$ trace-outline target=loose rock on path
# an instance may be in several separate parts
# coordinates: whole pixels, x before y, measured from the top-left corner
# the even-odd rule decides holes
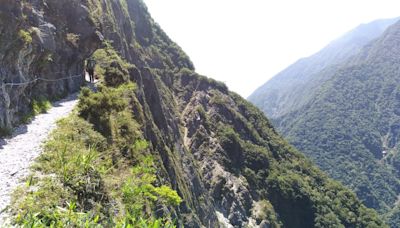
[[[32,122],[27,125],[20,126],[16,129],[11,138],[7,139],[0,139],[0,227],[5,221],[5,210],[10,203],[12,191],[21,183],[21,179],[28,176],[29,172],[29,168],[33,161],[39,156],[42,151],[42,143],[48,138],[49,134],[56,126],[56,121],[61,118],[66,117],[73,109],[77,102],[77,94],[73,94],[65,99],[54,103],[52,108],[47,113],[36,116]]]

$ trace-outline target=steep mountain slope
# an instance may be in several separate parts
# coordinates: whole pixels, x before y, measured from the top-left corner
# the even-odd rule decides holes
[[[266,113],[268,117],[275,118],[293,111],[305,104],[318,87],[322,83],[329,78],[330,74],[327,73],[321,74],[317,74],[326,68],[340,63],[359,52],[363,46],[367,44],[372,40],[380,36],[385,30],[389,26],[396,22],[399,18],[393,19],[384,19],[371,22],[367,24],[363,24],[350,31],[340,38],[332,42],[320,51],[312,56],[299,60],[275,76],[251,94],[248,99],[250,101]],[[321,75],[325,77],[320,78]]]
[[[323,71],[315,76],[322,78],[329,74],[329,79],[318,87],[315,92],[307,97],[299,95],[299,99],[304,99],[308,101],[298,109],[273,119],[274,124],[292,144],[311,158],[332,177],[342,182],[354,190],[367,206],[375,208],[382,212],[387,212],[397,207],[400,188],[400,172],[398,147],[399,141],[400,111],[399,113],[400,89],[399,85],[400,79],[400,22],[392,26],[380,37],[366,46],[357,54],[344,63]]]
[[[96,94],[86,89],[82,91],[76,114],[59,123],[59,128],[45,146],[45,151],[35,166],[33,174],[17,193],[12,208],[17,224],[30,226],[39,224],[61,226],[66,224],[78,226],[98,224],[105,226],[116,226],[137,225],[148,222],[152,217],[167,218],[154,224],[170,224],[171,220],[186,227],[215,227],[224,226],[247,227],[386,227],[374,211],[365,207],[353,193],[329,178],[281,138],[261,112],[238,95],[228,91],[225,85],[196,74],[189,58],[164,33],[152,20],[141,0],[102,1],[92,0],[58,0],[54,1],[8,1],[8,5],[17,9],[29,6],[20,18],[22,25],[29,27],[23,20],[29,12],[42,12],[48,21],[65,22],[55,29],[61,33],[69,28],[67,20],[80,20],[88,24],[94,37],[104,37],[103,41],[94,38],[87,52],[75,54],[82,57],[92,52],[98,61],[97,71],[103,83]],[[77,35],[74,40],[79,47],[86,45]],[[76,69],[82,69],[83,63],[75,63]],[[70,18],[72,12],[81,12],[74,18]]]

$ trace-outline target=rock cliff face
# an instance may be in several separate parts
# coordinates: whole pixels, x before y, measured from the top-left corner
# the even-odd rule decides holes
[[[42,96],[49,98],[58,97],[79,89],[83,81],[83,71],[84,61],[99,43],[101,38],[96,32],[96,28],[89,18],[88,8],[76,2],[64,1],[24,1],[2,0],[0,6],[0,128],[9,128],[19,122],[21,116],[29,112],[29,105],[33,99]],[[75,76],[64,80],[56,79]],[[38,78],[46,80],[33,81]]]
[[[9,27],[1,26],[3,30],[10,30],[7,37],[16,37],[20,29],[36,31],[32,27],[40,27],[41,17],[52,33],[46,36],[32,36],[32,42],[18,40],[20,48],[10,50],[8,56],[23,54],[24,70],[30,73],[38,73],[56,78],[51,72],[61,69],[67,74],[81,73],[84,59],[97,48],[111,44],[132,66],[129,70],[129,79],[137,84],[135,99],[131,99],[132,112],[145,137],[150,143],[150,148],[159,165],[157,173],[158,182],[172,186],[183,199],[183,204],[171,210],[178,224],[187,227],[217,227],[222,226],[249,227],[342,227],[384,226],[375,213],[361,204],[354,194],[330,179],[284,141],[275,131],[260,111],[237,95],[228,91],[225,85],[196,74],[192,63],[177,45],[170,40],[151,18],[141,0],[58,0],[54,1],[32,1],[18,2],[10,1],[1,6],[5,17],[14,10],[21,22]],[[82,81],[75,79],[54,84],[34,85],[15,91],[27,95],[17,97],[29,104],[28,96],[45,92],[52,94],[76,89]],[[23,69],[10,58],[9,63],[3,67],[14,73],[14,79],[22,80],[24,75],[16,69]],[[5,103],[3,122],[11,122],[15,107]],[[52,53],[52,62],[42,65],[38,62],[46,59],[43,53]],[[44,46],[54,47],[54,52],[47,50]],[[1,96],[11,100],[9,92]],[[36,17],[38,24],[30,24]],[[41,37],[47,41],[41,42]],[[104,42],[99,41],[104,36]]]

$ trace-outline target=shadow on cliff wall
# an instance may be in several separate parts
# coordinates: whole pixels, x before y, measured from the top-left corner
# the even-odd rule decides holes
[[[3,149],[3,147],[6,143],[7,142],[3,139],[0,139],[0,149]]]
[[[12,135],[12,136],[5,138],[1,138],[0,141],[0,149],[4,149],[4,147],[7,143],[6,139],[10,139],[22,134],[26,133],[28,128],[29,123],[25,125],[21,125],[14,129]]]
[[[19,135],[27,133],[28,129],[28,127],[34,120],[35,122],[36,117],[34,117],[28,124],[24,124],[17,127],[13,130],[12,136],[5,138],[0,138],[0,150],[3,149],[4,149],[4,147],[7,143],[7,139],[10,139],[18,136]],[[76,100],[78,96],[78,93],[77,93],[70,95],[63,99],[52,103],[52,108],[59,107],[63,106],[63,103],[66,102],[74,100]]]

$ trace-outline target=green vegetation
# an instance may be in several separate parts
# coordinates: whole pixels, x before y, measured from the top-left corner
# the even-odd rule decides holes
[[[48,99],[43,97],[38,97],[40,98],[33,99],[31,103],[31,108],[30,106],[31,111],[27,114],[24,115],[21,119],[22,123],[27,123],[31,121],[36,115],[43,113],[45,113],[52,107],[51,103]]]
[[[123,60],[110,44],[109,42],[104,42],[105,47],[96,51],[93,55],[93,57],[97,64],[95,71],[100,77],[104,79],[106,86],[116,86],[129,82],[129,78],[130,70],[135,67],[124,60]]]
[[[378,217],[375,211],[367,209],[352,193],[341,185],[331,180],[281,138],[260,111],[237,95],[229,92],[224,84],[196,74],[189,58],[153,21],[141,0],[119,1],[64,1],[72,7],[84,5],[89,8],[88,23],[94,26],[92,31],[100,31],[108,41],[93,54],[98,64],[97,72],[103,79],[95,92],[88,89],[82,89],[76,113],[61,121],[45,146],[45,150],[33,167],[33,173],[15,195],[12,208],[16,224],[21,226],[114,227],[218,227],[217,210],[221,211],[233,226],[242,227],[249,225],[249,221],[274,227],[342,227],[386,227]],[[51,11],[64,15],[64,2],[53,1]]]
[[[397,206],[388,213],[386,215],[386,220],[390,226],[391,227],[397,227],[400,223],[400,208],[398,204]]]
[[[39,99],[34,99],[32,102],[31,109],[32,107],[32,112],[34,115],[38,115],[38,114],[47,112],[51,107],[52,106],[50,101],[44,98],[37,98]]]
[[[18,35],[19,39],[20,39],[26,44],[31,44],[32,42],[32,37],[30,32],[22,29],[20,31],[19,29]]]
[[[336,182],[329,179],[310,162],[286,144],[283,140],[272,133],[268,122],[256,108],[237,96],[233,94],[238,108],[246,111],[246,119],[241,119],[245,121],[250,120],[258,125],[249,124],[245,133],[221,123],[218,127],[221,144],[229,157],[228,161],[236,162],[228,166],[240,169],[253,189],[257,190],[259,195],[268,198],[267,205],[272,204],[274,209],[267,213],[272,225],[277,226],[282,223],[288,227],[350,227],[355,225],[362,227],[380,227],[384,226],[374,211],[365,207],[354,194]],[[232,106],[232,116],[237,119],[234,123],[239,127],[242,114]],[[267,143],[258,133],[268,133],[271,138]],[[254,138],[248,142],[243,138]],[[266,149],[268,144],[272,151]],[[277,212],[280,218],[275,217]],[[237,169],[233,173],[239,173]]]
[[[182,201],[178,194],[167,185],[161,185],[155,174],[157,170],[155,162],[148,148],[149,144],[143,137],[140,126],[135,120],[131,111],[131,104],[135,102],[135,84],[121,82],[120,84],[100,85],[96,93],[86,88],[82,89],[77,111],[69,117],[58,122],[58,127],[52,134],[45,146],[45,150],[33,167],[33,174],[27,180],[26,185],[19,188],[15,194],[12,210],[16,215],[15,221],[17,225],[33,227],[63,227],[67,226],[80,227],[114,226],[119,227],[174,227],[174,222],[168,208],[178,207]],[[103,56],[104,62],[115,59],[128,66],[114,51],[102,51],[96,53],[97,57]],[[33,113],[44,111],[48,106],[45,100],[35,100],[32,104]],[[115,76],[108,75],[111,71],[105,70],[105,78]],[[163,215],[156,216],[156,212],[164,211]],[[108,53],[104,56],[97,53]],[[113,67],[112,64],[106,67]]]
[[[108,122],[88,118],[89,121],[97,122],[97,127],[105,130],[98,132],[93,129],[93,125],[74,114],[70,117],[59,121],[57,130],[52,133],[50,140],[46,143],[44,152],[34,166],[34,174],[27,179],[27,184],[19,189],[15,194],[13,211],[18,214],[15,221],[19,225],[34,227],[51,226],[57,227],[64,226],[90,227],[100,225],[122,227],[132,226],[157,227],[162,226],[173,227],[173,222],[167,214],[162,218],[156,218],[154,213],[156,205],[175,206],[181,204],[181,198],[169,187],[165,185],[158,187],[154,185],[156,181],[155,170],[155,165],[151,156],[146,154],[148,144],[139,138],[142,137],[137,125],[131,116],[125,116],[122,122],[118,122],[118,115],[124,112],[124,96],[118,96],[115,102],[122,105],[113,106],[108,104],[102,107],[105,112],[103,118],[108,118]],[[106,93],[131,92],[132,86],[124,86],[119,88],[108,90],[104,88],[98,93],[89,93],[85,90],[82,94],[87,93],[81,98],[78,113],[84,116],[90,112],[87,102],[96,107],[105,101]],[[127,148],[135,155],[135,159],[125,154]],[[98,99],[98,94],[102,94],[102,99]],[[130,147],[126,148],[129,142],[133,143]],[[118,210],[118,214],[113,213]],[[111,202],[120,202],[116,204]]]
[[[126,224],[140,225],[140,220],[143,216],[143,211],[147,211],[148,213],[152,213],[156,210],[155,206],[157,202],[160,204],[165,205],[178,206],[182,201],[178,194],[169,187],[164,185],[160,187],[156,187],[152,184],[157,180],[155,175],[156,171],[153,161],[151,157],[146,157],[141,162],[140,166],[137,166],[132,169],[132,175],[134,178],[130,177],[123,186],[122,190],[123,194],[123,198],[122,200],[125,205],[125,209],[128,215],[125,219]],[[172,226],[172,222],[167,220],[163,222],[167,226]],[[152,223],[156,223],[158,221],[151,221]],[[140,178],[136,177],[140,176]]]
[[[379,19],[366,24],[361,25],[348,32],[341,37],[333,41],[328,45],[313,55],[301,59],[280,72],[267,82],[261,86],[249,96],[248,100],[264,111],[269,118],[275,118],[296,110],[307,104],[315,96],[315,92],[319,89],[322,83],[331,77],[330,68],[336,65],[345,62],[351,57],[357,54],[365,46],[370,42],[379,37],[390,26],[397,22],[399,18],[393,18],[389,19]]]
[[[101,181],[97,164],[99,161],[98,157],[101,145],[105,145],[104,139],[100,134],[93,131],[91,125],[75,116],[59,121],[57,130],[53,132],[50,140],[45,146],[45,150],[33,168],[36,172],[27,179],[26,185],[21,187],[15,194],[14,202],[15,212],[18,213],[16,219],[16,223],[20,225],[37,227],[46,226],[53,226],[58,227],[63,225],[72,224],[77,226],[87,223],[92,224],[93,221],[99,219],[91,213],[83,213],[83,209],[88,208],[93,209],[101,207],[101,202],[96,206],[88,200],[98,200],[104,196],[104,187]],[[39,172],[44,174],[39,176]],[[100,210],[95,212],[100,214]]]
[[[95,93],[86,87],[82,90],[78,106],[80,110],[80,116],[86,119],[95,126],[96,130],[105,136],[113,139],[113,136],[117,137],[121,135],[129,137],[133,137],[138,134],[135,132],[137,128],[133,122],[125,122],[133,118],[128,108],[128,98],[133,95],[135,84],[125,84],[118,88],[111,88],[100,85],[98,89],[99,93]],[[120,134],[120,128],[124,128],[124,134]],[[126,139],[127,142],[133,143],[132,139],[128,140]]]
[[[310,158],[333,178],[340,181],[355,191],[358,196],[368,207],[376,209],[387,218],[394,219],[390,224],[400,224],[397,205],[400,188],[399,142],[400,130],[400,122],[399,101],[400,95],[399,78],[400,72],[396,54],[400,47],[399,39],[395,38],[399,30],[399,24],[396,24],[378,39],[363,49],[359,54],[342,64],[328,68],[313,76],[318,84],[311,84],[306,86],[314,86],[313,91],[307,91],[307,96],[302,93],[292,94],[291,97],[296,97],[298,106],[292,111],[273,119],[274,124],[287,138],[292,144]],[[276,110],[285,113],[285,108],[293,108],[290,101],[280,104],[283,110]],[[317,81],[318,78],[326,80]],[[388,153],[384,156],[383,151]]]

